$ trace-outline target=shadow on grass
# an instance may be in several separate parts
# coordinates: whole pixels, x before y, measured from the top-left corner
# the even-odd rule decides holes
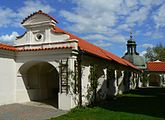
[[[129,94],[125,94],[121,96],[117,96],[116,99],[105,101],[105,102],[98,105],[98,106],[109,110],[121,112],[133,113],[147,115],[155,117],[164,118],[165,118],[165,88],[143,88],[139,89],[130,91],[130,93]]]

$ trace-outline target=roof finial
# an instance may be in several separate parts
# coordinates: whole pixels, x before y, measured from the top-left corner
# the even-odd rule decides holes
[[[130,33],[130,39],[131,41],[133,37],[132,34],[132,30]]]
[[[42,10],[39,10],[38,13],[42,13]]]

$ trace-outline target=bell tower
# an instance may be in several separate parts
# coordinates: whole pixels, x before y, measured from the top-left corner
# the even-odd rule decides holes
[[[132,32],[130,32],[130,38],[127,42],[127,51],[125,55],[129,54],[133,55],[134,54],[139,55],[139,53],[137,53],[136,48],[136,43],[133,39]]]
[[[145,70],[146,68],[146,64],[144,58],[141,56],[139,54],[136,50],[136,48],[137,44],[136,44],[135,40],[133,40],[132,32],[130,32],[130,38],[127,42],[127,51],[123,57],[122,58],[130,62],[136,66],[140,69]]]

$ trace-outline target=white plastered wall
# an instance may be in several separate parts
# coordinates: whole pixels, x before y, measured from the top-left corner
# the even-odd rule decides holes
[[[122,94],[124,91],[124,71],[118,71],[120,72],[120,76],[118,76],[118,94]]]
[[[89,102],[87,97],[88,93],[89,95],[88,90],[90,86],[89,76],[90,74],[90,65],[85,65],[87,66],[83,65],[82,68],[82,103],[83,105],[87,105]]]
[[[0,105],[14,103],[15,101],[15,84],[16,78],[15,74],[16,76],[15,67],[15,62],[13,58],[7,57],[0,57],[0,76],[1,74],[0,80],[1,84],[0,85]]]
[[[101,63],[101,61],[95,58],[85,56],[84,58],[83,56],[82,62],[83,60],[82,65],[82,103],[83,105],[87,105],[91,102],[92,96],[92,91],[89,91],[90,87],[91,86],[89,77],[90,75],[90,71],[91,65],[97,64],[98,66],[97,74],[99,75],[98,81],[97,94],[97,99],[98,101],[101,100],[105,99],[107,94],[107,78],[106,65],[105,63]]]

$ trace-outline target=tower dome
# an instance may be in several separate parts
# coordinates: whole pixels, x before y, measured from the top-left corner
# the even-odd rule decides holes
[[[146,69],[146,64],[144,58],[141,56],[139,54],[136,50],[136,43],[133,39],[132,34],[132,32],[130,32],[130,38],[127,42],[127,51],[123,57],[121,57],[135,65],[136,66],[140,69]]]

